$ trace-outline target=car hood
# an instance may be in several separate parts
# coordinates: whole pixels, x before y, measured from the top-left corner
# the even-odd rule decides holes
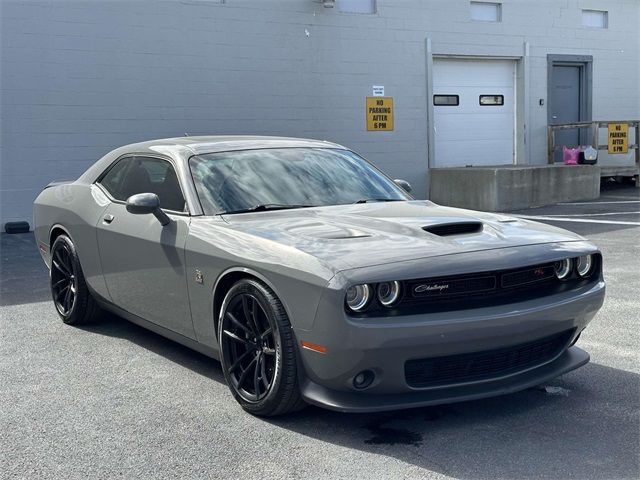
[[[295,249],[315,257],[334,271],[450,254],[537,244],[584,240],[579,235],[551,226],[509,216],[440,206],[428,201],[404,201],[400,202],[381,202],[228,215],[223,217],[229,228]]]

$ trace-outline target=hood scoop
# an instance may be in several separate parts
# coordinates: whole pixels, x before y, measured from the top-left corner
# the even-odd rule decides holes
[[[440,224],[423,227],[422,229],[427,232],[441,237],[477,233],[481,232],[483,229],[483,224],[480,222],[457,222],[451,223]]]

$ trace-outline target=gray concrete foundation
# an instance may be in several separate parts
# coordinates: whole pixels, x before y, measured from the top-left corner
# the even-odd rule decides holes
[[[430,169],[430,200],[440,204],[485,211],[506,211],[548,205],[560,202],[594,199],[600,196],[600,170],[599,166],[581,165],[572,166],[558,165],[547,165],[543,166],[503,166]]]

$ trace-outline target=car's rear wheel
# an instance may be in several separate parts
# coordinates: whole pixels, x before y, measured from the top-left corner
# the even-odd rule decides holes
[[[246,411],[259,416],[272,416],[286,413],[303,408],[304,402],[300,396],[297,377],[295,342],[288,317],[281,302],[269,288],[260,282],[250,279],[242,279],[232,286],[224,298],[219,319],[218,330],[222,367],[229,387],[234,397]]]
[[[67,324],[76,325],[87,323],[97,315],[99,308],[88,289],[73,242],[67,235],[60,235],[55,240],[51,248],[51,261],[50,284],[54,305],[63,322]]]

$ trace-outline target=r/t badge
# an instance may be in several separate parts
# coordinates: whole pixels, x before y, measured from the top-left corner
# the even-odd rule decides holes
[[[200,270],[196,269],[195,272],[195,279],[196,283],[201,284],[205,283],[204,282],[204,278],[202,273]]]

